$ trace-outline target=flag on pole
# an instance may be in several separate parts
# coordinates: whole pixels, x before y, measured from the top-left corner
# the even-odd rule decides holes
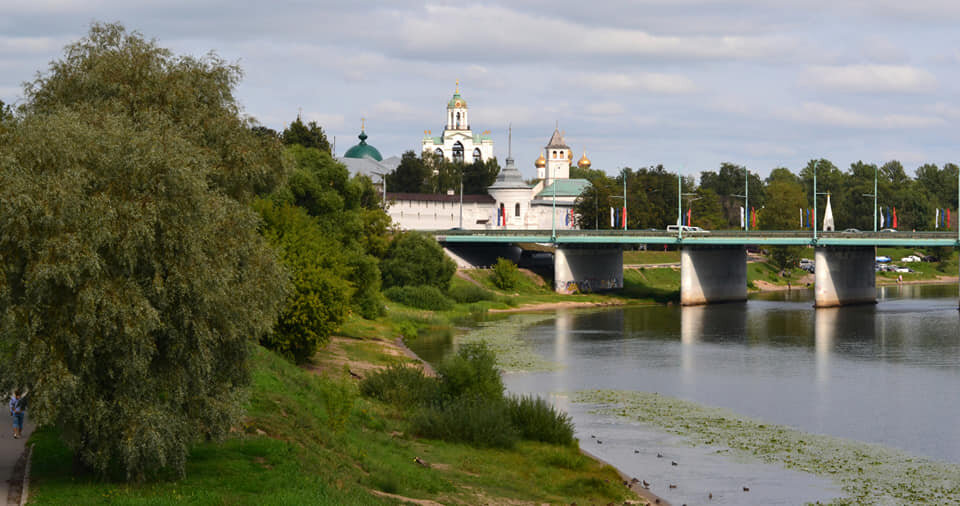
[[[757,217],[756,215],[756,211],[754,207],[751,207],[751,227],[755,228],[756,226]]]
[[[740,206],[740,226],[741,228],[745,228],[745,210],[743,206]]]
[[[687,214],[687,224],[688,226],[692,225],[692,209],[688,209]]]
[[[614,228],[615,224],[614,223],[614,209],[612,206],[610,209],[610,227],[613,228]]]
[[[896,229],[898,227],[898,223],[896,211],[896,207],[893,208],[892,223],[893,224],[892,228]]]
[[[627,209],[625,205],[622,209],[622,227],[625,231],[627,228]]]
[[[946,223],[945,225],[947,229],[951,229],[951,217],[950,208],[946,208]]]
[[[939,228],[940,224],[940,210],[938,207],[935,211],[935,229]]]

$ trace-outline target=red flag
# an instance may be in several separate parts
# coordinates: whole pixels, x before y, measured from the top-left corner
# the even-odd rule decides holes
[[[626,230],[627,228],[627,209],[625,205],[622,209],[622,219],[623,229]]]
[[[692,209],[688,209],[687,214],[687,224],[688,226],[692,226]]]
[[[754,228],[756,227],[756,211],[754,207],[751,207],[751,227]]]
[[[896,212],[896,208],[894,206],[893,211],[892,226],[895,230],[898,226],[897,216]]]

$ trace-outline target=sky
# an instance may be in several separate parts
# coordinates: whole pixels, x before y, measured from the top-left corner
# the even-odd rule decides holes
[[[0,0],[0,100],[12,104],[22,100],[22,86],[62,56],[64,46],[84,36],[92,22],[119,22],[179,54],[202,55],[212,51],[243,68],[245,76],[236,93],[246,114],[279,131],[300,113],[305,120],[316,120],[336,143],[337,156],[356,143],[362,117],[371,143],[386,157],[418,149],[425,129],[438,136],[445,123],[445,108],[458,79],[475,134],[490,129],[501,165],[507,154],[508,125],[513,128],[513,156],[524,177],[535,177],[534,162],[557,124],[578,159],[585,150],[595,167],[613,175],[623,167],[663,166],[690,176],[731,161],[765,177],[776,166],[799,170],[809,159],[828,158],[842,169],[859,160],[874,164],[899,159],[910,172],[922,163],[960,162],[956,124],[960,116],[960,2],[941,0],[667,0],[448,2],[381,1],[117,0]]]

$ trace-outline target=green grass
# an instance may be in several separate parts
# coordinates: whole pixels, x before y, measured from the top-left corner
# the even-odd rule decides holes
[[[638,269],[625,269],[624,274],[624,288],[621,294],[625,297],[663,303],[674,301],[679,301],[680,281],[680,270],[672,268],[642,268]]]
[[[669,251],[641,250],[628,250],[623,252],[623,264],[628,265],[657,264],[680,263],[680,250]]]
[[[464,504],[503,502],[507,500],[565,503],[607,503],[627,498],[626,491],[599,485],[618,482],[613,469],[591,460],[585,466],[572,469],[569,463],[578,461],[578,449],[524,441],[511,450],[476,449],[465,445],[409,437],[404,413],[386,404],[361,397],[354,383],[321,377],[296,367],[274,354],[256,346],[252,360],[252,383],[245,422],[226,441],[197,443],[191,450],[184,480],[139,484],[112,483],[73,474],[71,453],[61,443],[55,430],[39,429],[30,440],[34,445],[30,504],[108,504],[153,505],[182,504],[399,504],[396,500],[374,496],[369,490],[380,490],[409,497]],[[429,469],[413,463],[414,456],[432,464]]]

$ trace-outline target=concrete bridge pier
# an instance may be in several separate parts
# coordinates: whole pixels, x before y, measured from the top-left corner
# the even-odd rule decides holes
[[[859,304],[872,304],[877,302],[876,294],[875,253],[874,247],[864,247],[818,247],[815,251],[815,307],[820,308]]]
[[[683,246],[681,250],[681,285],[680,290],[681,304],[687,306],[726,302],[745,301],[747,297],[747,276],[746,251],[744,246]]]
[[[619,289],[623,289],[623,254],[620,246],[602,247],[593,246],[587,247],[565,246],[557,246],[554,256],[554,286],[557,293],[592,292]]]

